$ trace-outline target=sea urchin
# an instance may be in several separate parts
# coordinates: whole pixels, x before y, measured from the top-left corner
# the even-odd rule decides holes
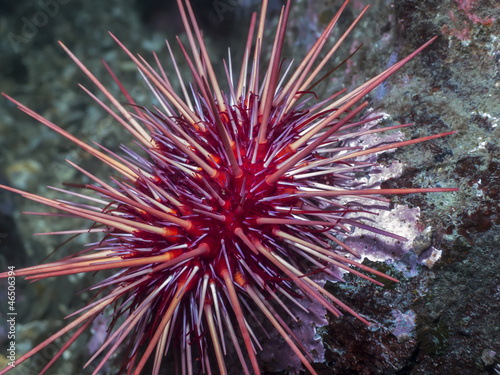
[[[431,43],[433,38],[407,57],[351,92],[340,91],[313,105],[311,90],[325,65],[364,13],[366,7],[322,60],[318,57],[348,1],[344,3],[300,64],[284,69],[281,54],[290,7],[290,0],[280,13],[269,63],[265,69],[259,69],[267,4],[264,0],[260,17],[252,16],[240,74],[235,78],[230,61],[225,67],[229,90],[221,91],[189,0],[176,0],[189,41],[189,51],[178,41],[192,74],[192,83],[187,87],[178,73],[182,95],[175,92],[156,55],[156,70],[143,57],[132,54],[114,35],[110,35],[133,61],[154,95],[157,104],[148,108],[137,105],[110,69],[106,66],[132,109],[128,111],[61,42],[62,47],[112,104],[107,105],[82,85],[84,90],[133,136],[144,152],[140,155],[125,147],[123,156],[99,146],[91,147],[5,94],[20,109],[73,142],[115,170],[121,177],[102,180],[72,162],[67,162],[95,182],[85,187],[99,195],[94,197],[60,189],[63,193],[87,199],[87,205],[49,199],[6,186],[1,187],[63,212],[64,216],[86,218],[95,223],[89,228],[64,233],[101,232],[102,240],[81,252],[59,261],[18,270],[14,274],[32,280],[114,268],[115,273],[93,287],[97,297],[72,315],[80,315],[64,328],[16,360],[12,365],[18,365],[61,336],[71,334],[70,338],[44,369],[43,373],[101,313],[112,311],[107,339],[89,362],[100,356],[95,375],[117,350],[128,353],[121,372],[139,374],[152,356],[152,373],[158,374],[163,358],[171,347],[176,346],[182,362],[182,374],[191,374],[196,358],[200,372],[211,374],[215,363],[221,374],[227,374],[225,356],[230,347],[236,353],[244,373],[261,373],[255,351],[259,344],[246,316],[255,309],[265,316],[310,372],[315,374],[306,349],[288,326],[280,310],[295,318],[291,308],[305,298],[315,301],[337,317],[345,310],[367,324],[366,320],[313,280],[311,272],[329,272],[331,267],[337,267],[382,285],[356,269],[394,280],[351,259],[358,254],[339,240],[356,226],[394,239],[401,237],[365,224],[373,214],[362,201],[387,200],[380,195],[456,191],[452,188],[400,189],[358,189],[347,183],[355,174],[374,166],[359,157],[452,134],[451,132],[369,148],[346,146],[345,141],[368,134],[400,128],[406,125],[367,130],[363,126],[375,118],[358,118],[368,102],[359,104],[362,98]],[[349,205],[344,202],[356,196]]]

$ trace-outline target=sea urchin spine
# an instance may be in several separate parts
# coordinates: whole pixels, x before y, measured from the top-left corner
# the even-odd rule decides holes
[[[194,359],[198,358],[201,372],[211,374],[212,355],[221,374],[227,374],[225,359],[229,347],[234,348],[245,374],[260,374],[256,351],[260,346],[257,334],[248,323],[247,312],[256,308],[265,316],[311,373],[315,374],[309,354],[279,313],[280,308],[295,319],[287,304],[300,304],[303,297],[313,300],[338,317],[343,309],[369,325],[366,320],[310,278],[312,272],[329,272],[330,267],[338,267],[378,284],[382,284],[352,267],[392,280],[396,280],[351,259],[357,253],[337,238],[358,227],[389,237],[405,240],[400,236],[364,224],[373,213],[358,200],[387,200],[379,195],[456,191],[452,188],[401,189],[356,189],[347,184],[355,173],[372,167],[360,157],[452,134],[451,132],[366,149],[346,146],[344,140],[407,126],[402,125],[368,131],[362,126],[375,118],[355,119],[367,105],[362,98],[431,43],[433,38],[407,57],[351,92],[340,91],[325,100],[307,107],[310,90],[322,69],[365,12],[366,7],[320,62],[318,57],[348,1],[343,5],[296,69],[289,66],[282,75],[281,54],[290,7],[290,0],[280,13],[269,64],[265,70],[259,70],[267,4],[264,0],[259,20],[253,14],[239,77],[235,81],[231,64],[224,63],[229,91],[222,91],[216,78],[189,0],[177,1],[189,42],[189,51],[178,41],[192,74],[192,84],[187,88],[178,72],[183,95],[176,94],[156,55],[157,70],[140,56],[133,55],[115,36],[111,36],[134,62],[155,96],[157,105],[149,108],[138,106],[107,65],[109,71],[133,110],[129,112],[61,42],[62,47],[113,105],[108,106],[83,86],[84,90],[134,137],[144,151],[143,157],[125,147],[123,157],[101,146],[91,147],[12,98],[3,94],[23,111],[73,142],[121,174],[107,183],[72,162],[67,161],[95,183],[86,187],[98,194],[96,198],[60,189],[64,193],[89,200],[86,205],[50,199],[9,187],[3,188],[64,212],[65,216],[86,218],[95,223],[89,229],[49,233],[54,234],[101,232],[105,235],[100,242],[73,256],[59,261],[17,270],[16,275],[32,280],[115,268],[117,273],[92,287],[97,291],[95,299],[73,315],[80,315],[64,328],[15,361],[18,365],[58,338],[74,331],[71,337],[44,369],[42,374],[102,312],[112,310],[107,339],[88,363],[101,356],[93,373],[97,374],[117,348],[129,354],[120,371],[139,374],[152,356],[152,374],[158,374],[162,360],[172,346],[179,348],[183,374],[192,374]],[[342,200],[356,196],[357,200],[347,206]]]

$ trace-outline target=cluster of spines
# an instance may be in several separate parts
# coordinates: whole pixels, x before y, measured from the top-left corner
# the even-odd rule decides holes
[[[48,277],[118,268],[114,275],[94,286],[101,297],[70,316],[81,314],[77,319],[17,360],[19,364],[56,339],[76,329],[72,336],[43,371],[47,369],[106,307],[114,309],[110,333],[102,346],[88,362],[103,354],[94,372],[98,373],[113,353],[125,345],[131,353],[121,370],[140,374],[149,358],[153,356],[153,373],[158,374],[162,359],[175,340],[180,343],[182,374],[193,374],[193,347],[200,356],[202,372],[212,373],[209,353],[214,352],[219,372],[227,373],[224,357],[228,341],[233,345],[245,374],[250,374],[247,359],[256,375],[260,373],[255,351],[260,346],[257,333],[249,325],[246,316],[252,313],[251,302],[263,313],[311,373],[310,356],[276,309],[282,309],[294,320],[290,306],[301,307],[299,295],[315,300],[336,316],[341,316],[339,308],[370,323],[309,277],[310,270],[321,270],[334,276],[328,268],[333,265],[381,285],[381,283],[352,268],[354,266],[390,280],[396,280],[339,254],[338,250],[358,255],[333,234],[348,233],[351,225],[399,239],[404,238],[361,223],[355,215],[371,213],[362,207],[355,208],[343,206],[337,198],[353,196],[383,201],[379,195],[454,191],[447,188],[425,189],[345,189],[343,182],[355,172],[372,166],[357,159],[363,156],[448,135],[452,132],[365,149],[342,146],[344,140],[407,126],[403,125],[364,131],[361,126],[377,118],[354,121],[368,103],[357,104],[363,97],[431,43],[433,39],[393,66],[350,93],[343,90],[320,102],[308,107],[306,97],[322,69],[367,9],[362,12],[320,62],[317,58],[345,7],[347,0],[293,73],[291,63],[280,78],[281,53],[291,1],[281,11],[268,68],[263,73],[259,68],[267,4],[264,0],[259,20],[253,14],[238,82],[234,81],[231,61],[224,63],[229,89],[227,95],[220,88],[189,1],[177,0],[192,54],[178,41],[192,75],[192,83],[188,90],[171,55],[181,86],[183,98],[175,92],[156,55],[157,71],[143,57],[133,55],[115,36],[111,35],[135,63],[160,105],[152,108],[139,107],[106,64],[108,70],[135,112],[129,112],[61,42],[62,47],[114,106],[114,110],[81,85],[88,94],[134,136],[146,153],[145,158],[124,147],[126,156],[120,156],[101,146],[91,147],[8,96],[23,111],[64,136],[119,172],[122,179],[112,178],[112,186],[73,163],[68,162],[96,183],[88,186],[101,197],[95,198],[61,189],[57,190],[91,201],[88,205],[49,199],[8,187],[3,187],[72,216],[86,218],[97,223],[91,229],[47,233],[52,234],[102,232],[106,237],[83,252],[57,262],[26,268],[15,273],[36,281]],[[329,185],[321,182],[324,176],[339,182]]]

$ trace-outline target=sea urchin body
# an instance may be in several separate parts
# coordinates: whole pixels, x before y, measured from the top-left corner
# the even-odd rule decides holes
[[[20,109],[62,135],[114,169],[121,176],[105,182],[74,163],[68,162],[95,182],[87,188],[98,194],[98,198],[59,189],[65,193],[89,200],[87,205],[49,199],[8,187],[3,188],[64,212],[66,216],[86,218],[95,223],[85,232],[103,232],[102,241],[69,258],[16,271],[16,275],[36,280],[57,276],[111,269],[117,272],[92,288],[98,291],[95,299],[77,312],[79,316],[60,331],[15,361],[19,364],[61,336],[71,333],[71,337],[43,371],[47,369],[104,310],[112,310],[109,333],[104,343],[89,362],[100,357],[94,373],[98,373],[113,353],[121,350],[128,353],[122,372],[139,374],[152,356],[152,373],[159,374],[162,360],[172,346],[179,348],[183,374],[191,374],[196,357],[200,371],[211,374],[214,367],[222,374],[227,373],[225,359],[230,347],[237,355],[244,374],[261,373],[255,352],[259,345],[257,335],[247,322],[247,313],[256,308],[279,333],[310,372],[315,374],[306,350],[281,316],[282,311],[294,318],[292,307],[306,297],[320,304],[336,317],[343,310],[369,323],[310,277],[311,272],[330,272],[330,267],[338,267],[380,284],[357,269],[394,280],[351,259],[358,254],[338,239],[356,226],[392,238],[403,238],[367,225],[364,219],[374,214],[359,201],[386,200],[379,195],[455,191],[451,188],[402,189],[357,189],[346,183],[355,173],[373,166],[359,157],[447,135],[452,132],[365,149],[345,145],[345,140],[405,126],[368,130],[362,126],[375,118],[358,118],[367,103],[360,101],[364,96],[428,45],[432,39],[410,55],[350,93],[341,90],[325,100],[309,105],[312,96],[310,90],[322,69],[364,13],[366,8],[319,62],[318,56],[348,1],[343,5],[298,67],[284,69],[280,56],[291,2],[282,9],[268,66],[259,70],[267,2],[264,0],[259,20],[253,14],[239,76],[235,77],[231,64],[224,64],[229,90],[221,91],[189,1],[177,0],[189,42],[190,53],[179,43],[192,74],[192,83],[188,88],[179,76],[183,95],[177,95],[155,54],[156,69],[140,56],[133,55],[115,36],[111,35],[133,61],[149,86],[157,104],[149,108],[138,106],[109,68],[132,110],[128,111],[61,42],[62,47],[112,104],[107,105],[85,88],[80,86],[118,122],[129,131],[144,151],[142,156],[124,146],[122,157],[102,147],[91,147],[8,96]],[[355,196],[353,204],[346,204],[344,199]]]

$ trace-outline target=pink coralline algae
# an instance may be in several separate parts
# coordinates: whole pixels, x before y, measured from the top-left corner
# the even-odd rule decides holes
[[[464,42],[470,42],[471,38],[471,32],[474,25],[478,25],[491,26],[496,19],[493,17],[482,17],[477,13],[478,7],[475,0],[456,0],[459,11],[457,16],[451,9],[448,14],[451,20],[451,22],[442,26],[441,31],[444,35],[453,36]],[[465,17],[461,16],[465,14]]]
[[[392,330],[392,334],[398,338],[398,341],[405,340],[409,336],[410,336],[415,329],[416,325],[415,321],[416,317],[415,312],[411,310],[404,312],[397,310],[392,311],[392,315],[394,319],[394,327]]]

